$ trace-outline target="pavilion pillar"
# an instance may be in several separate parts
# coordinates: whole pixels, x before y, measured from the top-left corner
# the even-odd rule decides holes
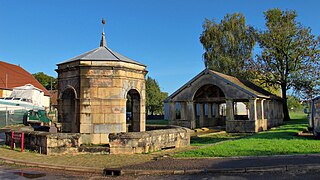
[[[212,118],[212,104],[210,103],[208,103],[208,118]]]
[[[261,109],[261,119],[264,120],[265,119],[264,114],[264,103],[265,99],[262,99],[261,102],[261,107],[260,105]]]
[[[250,113],[249,120],[254,121],[258,120],[257,119],[257,108],[256,110],[257,104],[257,99],[250,99],[249,101],[250,107],[250,111],[249,109]]]
[[[170,114],[170,120],[175,120],[176,119],[175,108],[175,102],[170,102],[170,108],[169,106]]]
[[[271,119],[271,110],[270,105],[271,101],[270,100],[266,100],[266,110],[267,118],[266,116],[267,120],[267,128],[271,126],[271,121],[272,123],[273,119]]]
[[[226,119],[227,121],[231,121],[234,120],[234,111],[233,100],[231,99],[227,99],[226,102]]]
[[[214,105],[213,103],[214,110],[214,114],[215,118],[219,118],[219,104],[215,103]]]
[[[179,103],[181,104],[181,118],[182,120],[186,120],[187,118],[187,108],[186,110],[187,106],[187,104],[188,103],[184,102]]]
[[[194,107],[195,107],[193,102],[192,101],[188,101],[186,104],[186,109],[187,109],[186,113],[186,117],[190,122],[190,127],[191,129],[195,129],[196,127],[195,109]]]
[[[199,116],[200,114],[199,119],[199,126],[202,127],[204,126],[204,104],[200,103],[199,106],[200,104],[199,113],[200,113]]]
[[[270,100],[266,100],[266,104],[265,109],[267,117],[265,118],[270,119]]]

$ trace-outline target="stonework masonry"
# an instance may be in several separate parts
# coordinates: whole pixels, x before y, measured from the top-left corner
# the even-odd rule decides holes
[[[58,102],[58,120],[62,127],[62,132],[71,133],[80,133],[82,135],[79,141],[80,144],[105,144],[109,142],[108,137],[109,133],[117,133],[130,131],[139,132],[145,131],[145,77],[147,73],[146,66],[138,62],[128,58],[118,53],[107,47],[105,35],[103,31],[99,47],[61,63],[57,64],[58,80],[58,91],[59,95]]]
[[[116,63],[115,62],[85,61],[78,61],[77,63],[65,64],[59,65],[58,71],[59,75],[60,105],[60,109],[59,113],[61,121],[63,124],[63,131],[69,132],[89,134],[80,139],[80,142],[85,144],[90,143],[97,144],[108,143],[108,134],[110,133],[127,132],[126,111],[127,95],[130,90],[136,90],[140,95],[139,129],[135,131],[145,131],[145,77],[146,71],[144,66],[120,62]],[[65,112],[68,108],[66,108],[67,100],[63,100],[63,93],[69,89],[73,89],[75,95],[73,111]],[[63,117],[73,113],[76,114],[68,121]],[[73,128],[74,124],[79,124],[79,129]]]
[[[110,142],[108,146],[110,149],[110,154],[123,154],[146,153],[153,152],[164,149],[171,148],[177,148],[186,146],[190,145],[190,129],[186,128],[170,126],[168,127],[160,127],[163,129],[159,129],[142,132],[111,133],[110,133],[109,137],[98,133],[92,135],[94,136],[98,136],[97,139],[102,138],[110,138]],[[87,138],[88,134],[82,133],[54,133],[46,132],[30,131],[26,132],[25,130],[25,148],[31,151],[35,151],[41,154],[49,155],[66,154],[72,154],[81,152],[81,139]],[[11,132],[6,132],[6,144],[10,146],[11,140]],[[16,147],[19,147],[20,143],[16,143]]]
[[[282,98],[268,92],[249,81],[230,76],[214,71],[207,69],[205,69],[167,98],[165,102],[165,116],[169,118],[169,123],[172,125],[177,125],[186,127],[192,129],[206,127],[221,126],[225,126],[227,132],[245,132],[252,133],[266,130],[272,127],[277,126],[283,123],[282,102]]]
[[[169,129],[163,129],[148,131],[142,133],[138,132],[123,133],[109,134],[110,144],[110,154],[125,154],[144,153],[148,153],[158,151],[163,149],[184,147],[190,145],[190,134],[191,130],[187,128],[179,127],[172,127]]]

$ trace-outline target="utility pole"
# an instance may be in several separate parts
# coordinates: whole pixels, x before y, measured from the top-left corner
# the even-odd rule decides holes
[[[5,87],[8,88],[8,74],[6,72],[6,76],[5,80],[6,78],[6,83]]]

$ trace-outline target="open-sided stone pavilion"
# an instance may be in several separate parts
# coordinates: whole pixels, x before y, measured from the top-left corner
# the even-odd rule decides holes
[[[227,132],[257,132],[281,124],[283,120],[282,105],[282,99],[248,81],[240,79],[207,69],[205,69],[167,98],[165,103],[168,108],[169,105],[169,111],[167,111],[170,124],[187,127],[192,129],[204,127],[225,126]]]

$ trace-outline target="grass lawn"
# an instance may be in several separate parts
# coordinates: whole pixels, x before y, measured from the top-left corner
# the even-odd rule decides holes
[[[305,114],[295,113],[291,115],[292,120],[284,125],[273,129],[269,131],[259,133],[236,140],[217,144],[214,144],[210,146],[207,145],[195,150],[187,151],[177,154],[176,157],[219,157],[242,156],[254,156],[273,155],[296,154],[301,154],[320,153],[320,140],[317,140],[312,137],[304,137],[296,136],[297,132],[302,131],[307,129],[307,120]],[[195,142],[195,144],[200,145],[199,143]],[[213,142],[215,140],[207,140]],[[202,145],[205,145],[203,142]]]
[[[220,134],[215,134],[203,136],[197,137],[199,136],[191,137],[190,144],[193,146],[202,146],[207,145],[224,141],[234,139],[240,138],[245,136],[248,134],[238,133],[224,133]]]
[[[146,124],[153,125],[168,125],[169,124],[168,120],[164,120],[160,119],[160,120],[147,119],[146,122]]]

